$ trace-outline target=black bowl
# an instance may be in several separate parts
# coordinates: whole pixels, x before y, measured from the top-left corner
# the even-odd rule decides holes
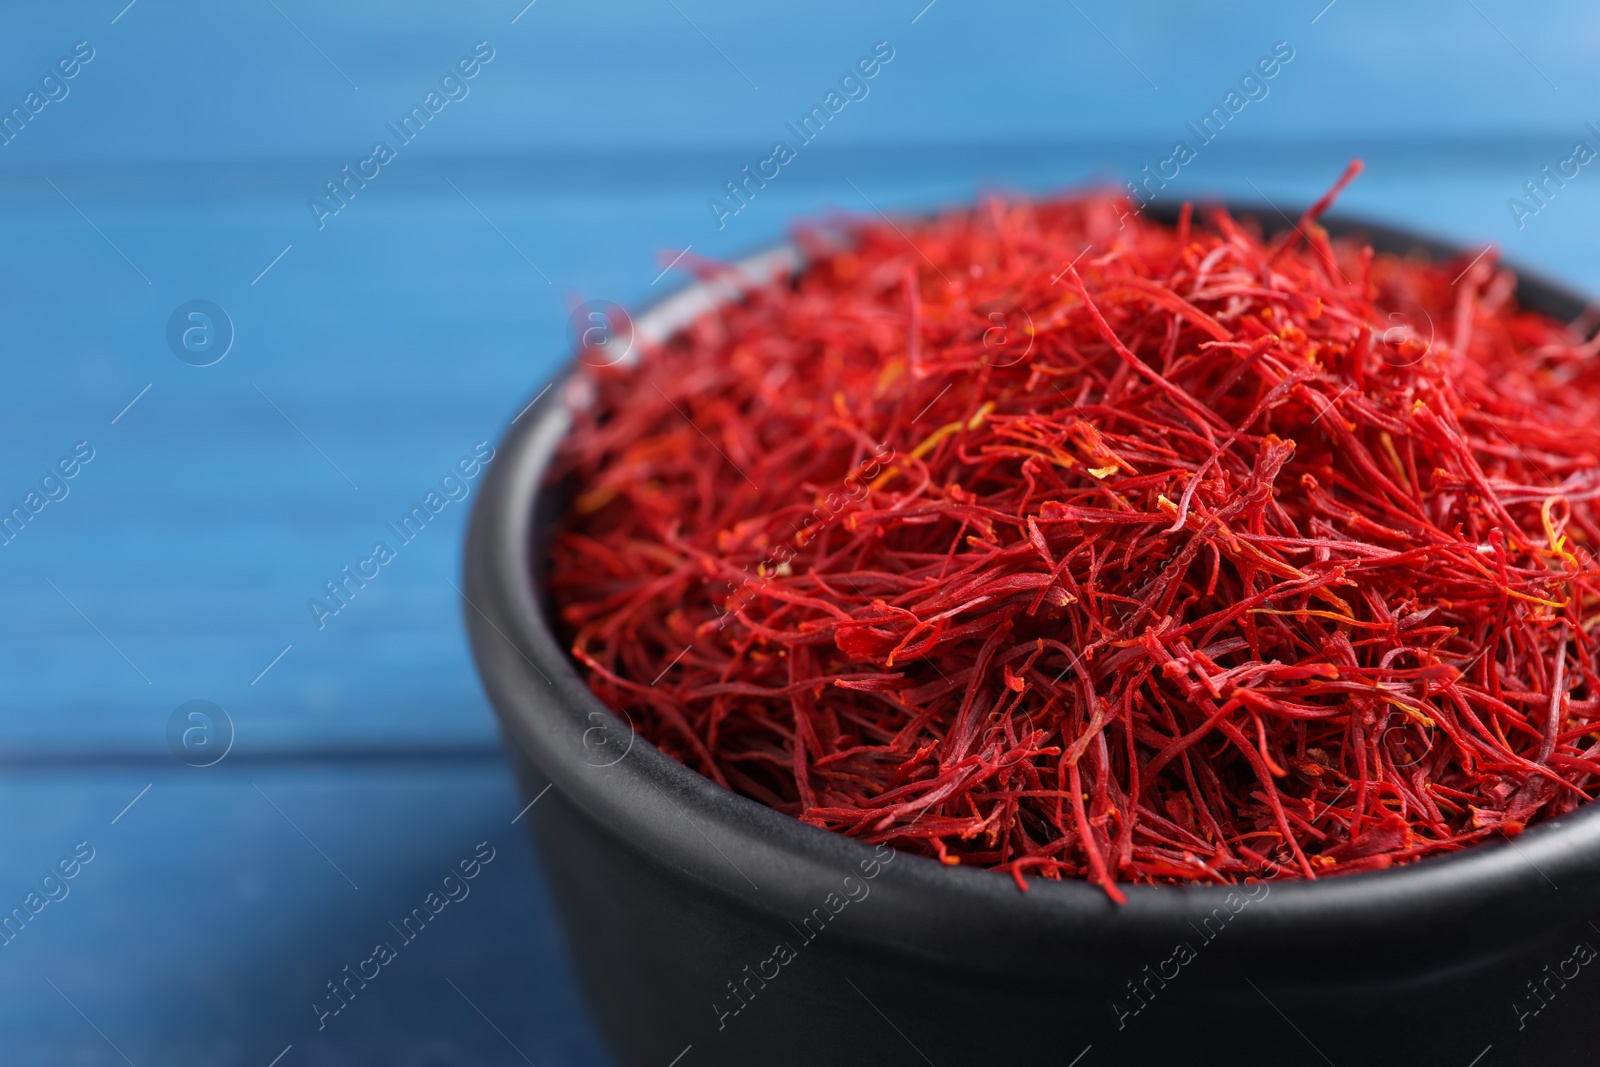
[[[547,533],[561,495],[545,481],[551,454],[568,428],[569,370],[511,426],[474,507],[465,558],[466,614],[475,660],[506,737],[582,980],[602,1030],[628,1067],[1039,1063],[1044,1064],[1411,1064],[1600,1064],[1600,965],[1591,966],[1600,932],[1600,810],[1591,805],[1509,840],[1391,870],[1306,882],[1188,888],[1130,886],[1124,907],[1087,882],[1035,880],[1025,894],[1007,876],[880,849],[815,828],[727,790],[663,755],[592,695],[552,628],[542,588]],[[660,339],[732,295],[729,288],[699,283],[639,315],[637,335]],[[1378,225],[1328,221],[1330,231],[1363,233],[1381,250],[1440,257],[1457,250]],[[1517,294],[1524,305],[1570,321],[1585,311],[1587,300],[1524,274]],[[745,261],[757,278],[798,263],[793,249],[781,248]],[[1269,231],[1289,224],[1273,209],[1243,208]]]

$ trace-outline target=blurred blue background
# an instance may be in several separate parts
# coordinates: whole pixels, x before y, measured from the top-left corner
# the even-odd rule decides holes
[[[455,587],[467,500],[452,502],[320,628],[307,602],[358,561],[480,441],[493,442],[564,357],[570,308],[589,298],[632,306],[675,284],[678,252],[724,257],[780,237],[794,214],[927,208],[993,189],[1040,191],[1088,181],[1119,183],[1154,165],[1280,41],[1294,56],[1160,197],[1225,195],[1303,205],[1357,155],[1369,164],[1340,207],[1506,255],[1592,292],[1600,290],[1600,177],[1583,170],[1520,227],[1507,202],[1600,124],[1599,21],[1574,0],[1525,9],[1507,0],[1178,4],[1166,2],[977,5],[965,0],[749,5],[703,0],[312,3],[307,0],[80,0],[7,9],[0,39],[0,236],[0,513],[24,507],[1,551],[1,909],[19,907],[56,861],[87,840],[95,857],[0,950],[0,1062],[78,1064],[605,1064],[609,1059],[584,1013],[485,701],[468,660]],[[483,840],[496,850],[471,890],[321,1030],[313,1005]],[[879,41],[894,51],[868,87],[734,216],[707,205],[770,150]],[[227,354],[179,359],[168,320],[195,299],[221,307]],[[480,41],[477,71],[408,144],[389,131]],[[382,139],[397,151],[334,215],[307,206]],[[65,482],[40,480],[81,441],[94,455]],[[169,727],[178,706],[198,699],[224,711]]]

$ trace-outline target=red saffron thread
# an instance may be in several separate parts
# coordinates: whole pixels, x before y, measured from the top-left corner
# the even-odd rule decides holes
[[[701,318],[630,366],[587,368],[568,390],[575,423],[554,472],[574,493],[551,549],[549,588],[588,684],[662,750],[724,785],[821,828],[958,863],[1095,883],[1120,902],[1123,884],[1233,883],[1247,876],[1312,877],[1386,867],[1509,835],[1584,803],[1600,770],[1600,695],[1596,689],[1600,385],[1594,342],[1513,301],[1514,278],[1493,259],[1430,264],[1330,238],[1318,220],[1359,164],[1291,228],[1269,243],[1253,221],[1184,210],[1177,229],[1126,212],[1112,195],[1006,202],[896,226],[872,220],[798,233],[809,265]]]

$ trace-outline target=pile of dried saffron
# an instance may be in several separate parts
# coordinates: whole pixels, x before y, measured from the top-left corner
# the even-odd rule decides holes
[[[722,784],[822,828],[958,863],[1092,881],[1120,900],[1119,883],[1209,883],[1365,871],[1498,839],[1575,808],[1600,781],[1600,709],[1595,644],[1600,434],[1599,342],[1514,303],[1514,278],[1490,256],[1433,264],[1330,238],[1316,222],[1334,193],[1270,240],[1254,222],[1185,209],[1175,227],[1132,215],[1114,196],[1001,201],[923,221],[845,223],[847,243],[801,231],[809,266],[746,293],[628,366],[588,369],[567,390],[577,423],[556,466],[574,494],[551,551],[549,587],[576,657],[596,693],[664,751]]]

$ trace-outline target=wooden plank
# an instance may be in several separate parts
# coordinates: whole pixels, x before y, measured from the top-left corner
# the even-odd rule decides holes
[[[84,841],[74,876],[49,887],[55,896],[0,949],[0,1059],[8,1063],[123,1063],[110,1044],[136,1063],[265,1065],[292,1043],[292,1064],[521,1063],[508,1041],[536,1064],[601,1065],[609,1062],[584,1014],[522,823],[510,824],[523,806],[501,761],[412,759],[356,768],[287,764],[246,767],[225,762],[203,771],[161,764],[87,773],[8,774],[0,786],[0,807],[29,816],[15,822],[0,858],[0,902],[19,908],[55,863]],[[395,945],[395,956],[334,1015],[320,1016],[311,1005],[335,1006],[325,983],[341,983],[383,940]],[[413,919],[409,942],[389,927],[425,904],[430,891],[455,894],[425,925]],[[474,878],[443,888],[446,875],[491,853]]]

